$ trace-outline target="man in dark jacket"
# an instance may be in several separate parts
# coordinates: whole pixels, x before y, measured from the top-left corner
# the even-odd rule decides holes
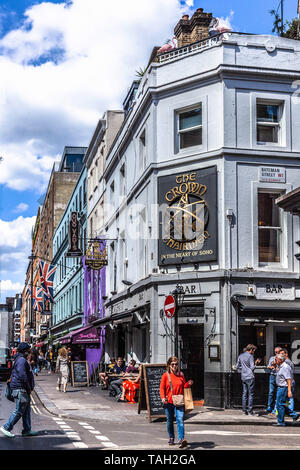
[[[15,398],[16,406],[15,410],[13,411],[8,420],[0,429],[2,433],[11,438],[15,436],[11,432],[15,424],[22,418],[23,424],[22,436],[36,436],[38,433],[31,431],[31,416],[30,395],[34,388],[34,377],[29,362],[26,360],[30,350],[30,346],[26,343],[23,342],[19,344],[17,354],[14,359],[14,363],[11,375],[11,380],[10,384],[13,396]]]

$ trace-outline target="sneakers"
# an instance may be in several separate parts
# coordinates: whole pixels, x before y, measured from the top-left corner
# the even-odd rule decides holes
[[[22,436],[25,437],[33,437],[39,435],[39,433],[31,430],[27,432],[23,432],[22,430]]]
[[[15,437],[15,435],[9,431],[7,430],[2,426],[0,429],[3,434],[8,437],[11,438]]]
[[[56,389],[58,391],[60,391],[60,387],[57,386]]]
[[[297,421],[299,419],[300,415],[298,413],[297,416],[293,417],[293,423]]]
[[[187,447],[187,441],[185,439],[181,439],[179,442],[179,448],[182,448]]]
[[[175,445],[174,442],[174,438],[170,438],[168,444],[171,446]]]
[[[257,414],[252,411],[253,412],[249,412],[248,415],[253,416],[257,416]]]
[[[283,427],[287,426],[285,425],[287,424],[273,423],[272,426]]]

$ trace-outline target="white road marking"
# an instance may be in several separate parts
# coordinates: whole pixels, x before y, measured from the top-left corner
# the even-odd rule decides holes
[[[77,424],[84,425],[88,425],[88,423],[84,422],[80,422]]]
[[[72,428],[70,426],[66,425],[60,425],[61,428],[67,430],[67,429],[71,430]]]
[[[90,433],[96,435],[97,434],[101,434],[100,431],[94,430],[89,430]]]
[[[284,434],[280,433],[256,433],[244,432],[226,431],[208,430],[204,430],[202,431],[194,431],[186,432],[186,434],[190,434],[193,435],[197,434],[206,435],[211,435],[232,436],[249,436],[247,437],[254,436],[262,436],[260,437],[269,436],[281,436]],[[298,437],[300,436],[299,432],[298,434],[288,434],[289,437]]]
[[[103,446],[108,448],[111,447],[118,447],[117,445],[111,442],[103,442],[102,444]]]
[[[77,448],[88,448],[88,445],[84,444],[86,443],[80,442],[72,442],[73,445]]]
[[[91,426],[87,425],[83,426],[85,429],[90,430],[94,430],[95,428]]]
[[[102,436],[95,435],[97,436],[95,436],[98,440],[105,441],[109,441],[109,438],[105,436],[100,435]]]

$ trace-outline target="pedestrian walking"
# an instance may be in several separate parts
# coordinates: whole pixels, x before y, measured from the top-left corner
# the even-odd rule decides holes
[[[32,356],[33,362],[32,369],[35,376],[38,376],[38,353],[35,347],[33,347],[32,350]]]
[[[275,359],[276,361],[276,357],[280,352],[281,348],[277,345],[274,350],[274,355],[270,357],[267,368],[270,369],[269,382],[269,386],[268,403],[266,412],[269,413],[274,413],[275,415],[276,407],[275,409],[276,397],[276,364]]]
[[[56,388],[59,392],[61,389],[61,385],[63,386],[63,390],[64,394],[66,392],[67,384],[69,376],[68,355],[68,353],[65,347],[63,347],[58,351],[58,355],[56,363],[56,372],[58,373],[58,377],[57,386]]]
[[[292,390],[292,371],[290,366],[286,363],[284,355],[280,354],[276,356],[276,360],[277,370],[276,377],[277,393],[276,397],[277,419],[277,423],[272,426],[286,426],[284,420],[285,414],[292,417],[293,421],[294,422],[298,420],[299,416],[295,411],[291,411],[286,404],[287,399],[293,397]]]
[[[254,394],[255,384],[255,378],[254,371],[255,367],[259,364],[260,360],[258,359],[254,362],[254,354],[257,348],[254,344],[248,344],[245,349],[243,353],[239,355],[236,365],[236,369],[241,371],[241,378],[243,387],[242,400],[242,406],[243,414],[248,415],[255,416],[253,409]],[[247,407],[247,402],[248,404],[248,410]]]
[[[286,363],[290,366],[292,374],[292,397],[288,399],[288,404],[289,402],[288,408],[289,406],[290,411],[294,412],[294,401],[295,385],[294,372],[295,366],[294,364],[289,357],[289,355],[287,349],[284,348],[283,347],[279,353],[285,356],[285,363]]]
[[[40,350],[39,349],[38,356],[38,364],[39,372],[41,372],[41,371],[44,366],[45,360],[43,352]]]
[[[179,361],[177,357],[173,356],[168,359],[166,367],[167,367],[167,371],[162,376],[160,386],[160,394],[167,420],[167,429],[169,437],[169,445],[174,445],[175,434],[174,433],[174,414],[176,418],[179,448],[183,448],[187,446],[187,442],[184,436],[184,420],[183,422],[185,408],[184,407],[184,388],[188,388],[192,386],[193,382],[192,380],[186,381],[183,373],[179,369]]]
[[[68,359],[69,375],[69,380],[67,381],[71,382],[71,370],[72,356],[72,352],[70,347],[68,347],[67,350]]]
[[[31,412],[30,395],[34,388],[34,377],[29,363],[27,359],[30,351],[30,345],[22,341],[18,346],[11,374],[10,385],[12,391],[12,395],[15,400],[16,408],[11,414],[8,420],[0,429],[3,434],[12,439],[15,435],[11,432],[16,423],[22,418],[23,425],[22,436],[25,437],[38,435],[38,433],[31,430]]]

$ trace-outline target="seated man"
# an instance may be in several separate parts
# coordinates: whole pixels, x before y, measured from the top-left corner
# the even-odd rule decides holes
[[[122,394],[121,393],[122,378],[121,378],[111,381],[109,388],[111,397],[112,396],[114,396]],[[126,371],[126,366],[124,361],[123,358],[119,357],[112,371],[112,373],[119,375],[124,375]]]
[[[113,372],[112,371],[113,369],[116,364],[115,358],[113,356],[110,361],[110,365],[109,363],[107,367],[108,370],[100,373],[99,374],[100,381],[103,386],[103,389],[108,389],[108,377],[107,373]]]

